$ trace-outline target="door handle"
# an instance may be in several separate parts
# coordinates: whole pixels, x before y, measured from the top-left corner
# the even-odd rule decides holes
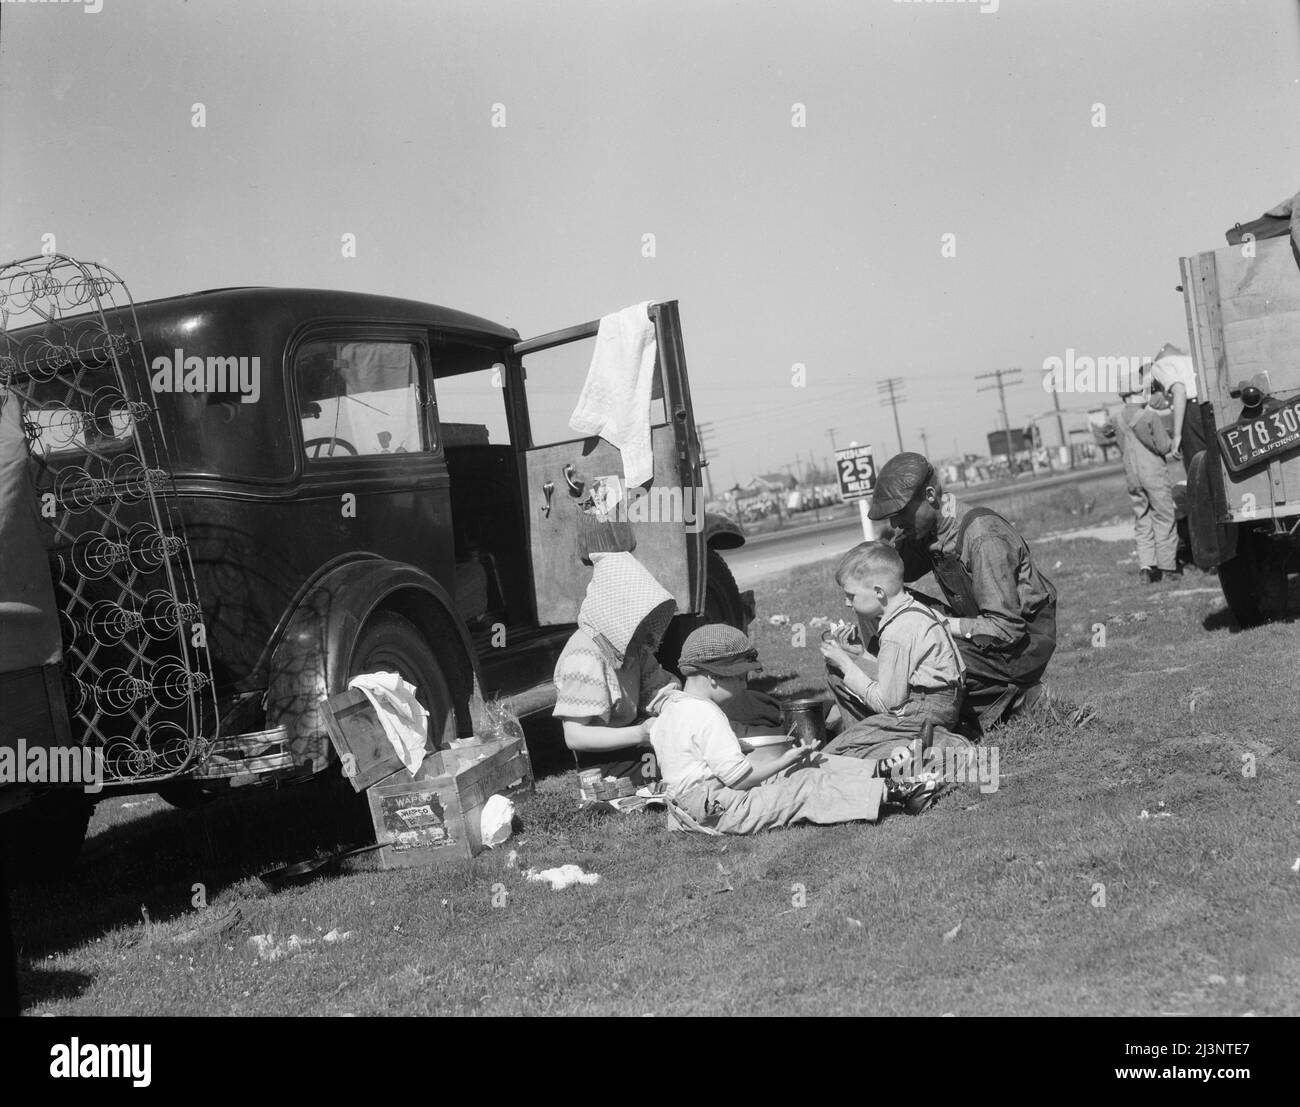
[[[576,497],[581,496],[584,490],[585,482],[575,478],[576,468],[571,462],[564,466],[562,471],[572,495]]]
[[[545,517],[549,517],[551,510],[551,502],[554,491],[554,482],[548,481],[543,484],[542,489],[544,496],[544,502],[542,508]]]

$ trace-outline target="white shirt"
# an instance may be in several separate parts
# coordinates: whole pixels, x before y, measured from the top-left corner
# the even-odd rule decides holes
[[[691,786],[714,779],[730,788],[748,776],[751,767],[726,716],[718,706],[710,701],[684,695],[673,700],[664,707],[653,725],[651,741],[668,795],[675,796]]]
[[[1175,383],[1183,384],[1189,401],[1197,400],[1197,383],[1195,370],[1191,357],[1187,355],[1167,354],[1151,365],[1150,379],[1159,383],[1168,395]]]

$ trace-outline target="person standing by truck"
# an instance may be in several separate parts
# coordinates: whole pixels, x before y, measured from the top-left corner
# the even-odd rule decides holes
[[[1190,469],[1191,459],[1206,447],[1206,438],[1200,409],[1195,369],[1191,357],[1171,344],[1166,343],[1153,360],[1148,380],[1147,397],[1152,393],[1161,392],[1168,396],[1173,414],[1173,429],[1168,457],[1182,461],[1185,471]]]
[[[1119,394],[1123,407],[1116,418],[1107,421],[1100,429],[1102,437],[1120,446],[1127,480],[1127,489],[1135,517],[1135,531],[1140,577],[1143,583],[1154,583],[1165,577],[1181,577],[1177,559],[1178,540],[1173,492],[1166,461],[1171,451],[1171,438],[1157,410],[1165,394],[1153,391],[1150,406],[1143,403],[1141,391],[1124,391]]]

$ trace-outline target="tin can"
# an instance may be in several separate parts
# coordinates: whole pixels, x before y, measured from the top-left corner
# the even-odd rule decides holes
[[[580,770],[579,777],[579,783],[580,799],[584,801],[593,801],[597,799],[597,789],[601,782],[602,774],[600,769]]]
[[[799,698],[784,701],[781,706],[783,724],[789,734],[796,740],[802,742],[814,741],[819,747],[825,742],[827,737],[825,718],[829,701],[817,698]]]

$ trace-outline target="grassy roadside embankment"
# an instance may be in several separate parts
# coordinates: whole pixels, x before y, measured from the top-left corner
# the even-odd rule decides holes
[[[30,1014],[841,1014],[1297,1014],[1300,979],[1300,827],[1295,625],[1280,624],[1238,633],[1211,577],[1192,571],[1181,584],[1140,587],[1131,544],[1037,536],[1126,517],[1122,491],[1108,483],[1092,491],[1000,507],[1021,524],[1060,593],[1060,642],[1049,678],[1056,692],[1098,711],[1083,728],[1020,720],[987,740],[999,748],[999,790],[956,787],[924,816],[723,841],[667,833],[656,813],[604,817],[577,809],[574,774],[549,775],[523,809],[516,868],[503,848],[452,869],[390,873],[362,871],[271,896],[252,875],[276,860],[293,860],[327,834],[309,793],[224,801],[195,812],[175,812],[155,798],[102,804],[76,878],[57,889],[20,889],[13,903]],[[827,561],[763,582],[753,634],[768,670],[763,685],[783,694],[820,688],[816,632],[800,647],[793,625],[841,613]],[[239,906],[243,922],[227,936],[177,946],[171,939],[193,924],[197,883],[216,910]],[[570,861],[600,874],[600,883],[556,892],[520,873]],[[267,960],[248,939],[269,932],[283,948],[292,934],[312,942]],[[345,940],[325,943],[328,931],[351,932]]]

